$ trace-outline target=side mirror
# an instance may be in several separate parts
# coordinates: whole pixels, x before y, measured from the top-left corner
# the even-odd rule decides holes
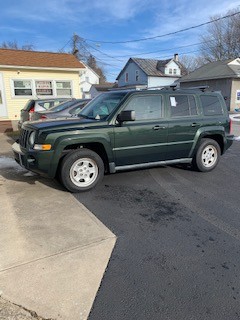
[[[122,111],[122,112],[118,114],[117,118],[118,122],[123,123],[121,122],[130,121],[135,121],[135,111],[133,110],[126,110]]]

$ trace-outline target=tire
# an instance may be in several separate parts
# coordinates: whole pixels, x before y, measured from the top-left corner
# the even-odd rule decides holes
[[[215,140],[206,138],[201,140],[200,144],[193,160],[193,167],[197,170],[203,172],[208,172],[214,169],[217,165],[219,161],[221,150],[219,145]]]
[[[87,149],[81,149],[70,153],[65,156],[61,164],[60,173],[62,183],[66,189],[72,192],[77,192],[86,191],[91,189],[97,185],[97,183],[101,181],[104,175],[104,165],[102,160],[100,156],[96,153],[91,150]]]

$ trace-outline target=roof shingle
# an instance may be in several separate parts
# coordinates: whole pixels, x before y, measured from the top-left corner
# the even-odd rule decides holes
[[[85,68],[81,62],[77,60],[75,56],[71,54],[61,53],[44,52],[32,51],[17,50],[9,49],[0,49],[0,65],[11,66],[33,67],[40,68],[64,68],[62,69],[71,68]]]
[[[227,78],[232,78],[239,77],[240,71],[240,64],[239,66],[235,65],[229,65],[227,64],[233,60],[234,59],[228,59],[230,60],[221,61],[217,61],[208,63],[197,69],[188,75],[187,75],[182,78],[181,78],[180,82],[184,82],[202,80],[212,79]]]

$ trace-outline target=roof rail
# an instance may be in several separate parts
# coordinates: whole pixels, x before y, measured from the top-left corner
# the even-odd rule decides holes
[[[179,86],[175,85],[169,85],[167,86],[160,86],[148,87],[147,90],[156,89],[160,90],[167,89],[172,89],[173,91],[177,90],[177,87]]]
[[[203,92],[207,91],[205,90],[209,88],[209,86],[205,85],[206,86],[202,86],[190,87],[183,87],[180,89],[185,90],[194,90],[198,89],[202,91]]]

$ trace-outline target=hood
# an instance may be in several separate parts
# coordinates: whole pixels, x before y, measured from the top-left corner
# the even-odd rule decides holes
[[[41,130],[53,128],[68,128],[77,129],[80,127],[84,128],[86,127],[93,126],[97,126],[107,124],[107,122],[94,119],[76,118],[60,118],[62,119],[57,119],[41,120],[24,122],[23,127],[23,129],[30,128],[37,130]]]

